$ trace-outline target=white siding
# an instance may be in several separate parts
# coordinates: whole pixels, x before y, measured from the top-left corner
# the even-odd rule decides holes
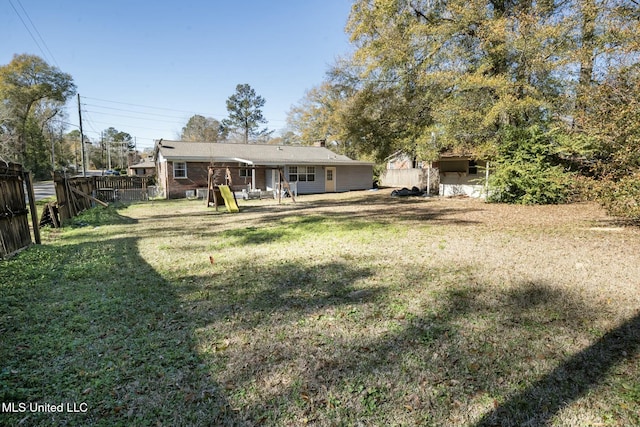
[[[330,167],[336,167],[336,172],[335,176],[336,182],[336,192],[342,192],[356,190],[363,190],[372,188],[373,180],[373,167],[370,165],[352,165],[344,166],[339,165]],[[298,194],[316,194],[325,192],[325,166],[321,166],[315,165],[315,181],[297,181]],[[289,180],[289,167],[285,167],[285,175]]]
[[[362,190],[371,189],[373,185],[373,167],[370,165],[355,165],[351,166],[336,166],[336,191],[340,192],[356,190]]]
[[[315,181],[297,181],[297,190],[298,194],[309,194],[324,193],[324,167],[315,165]],[[285,169],[285,175],[289,181],[289,165]],[[296,166],[295,164],[290,166]]]

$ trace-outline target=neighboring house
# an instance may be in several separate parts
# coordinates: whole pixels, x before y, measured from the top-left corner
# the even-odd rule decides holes
[[[143,162],[129,166],[128,169],[128,175],[130,176],[147,177],[154,176],[156,172],[156,167],[155,162],[151,161],[143,161]]]
[[[437,193],[442,196],[452,196],[465,195],[471,197],[486,197],[487,162],[475,159],[469,155],[458,155],[450,153],[442,153],[437,160],[431,163],[417,161],[413,159],[406,153],[399,151],[390,156],[386,159],[386,169],[380,180],[380,185],[390,187],[417,187],[422,190],[429,185],[431,194]]]
[[[477,160],[468,155],[457,155],[449,153],[443,153],[433,165],[439,169],[439,194],[442,196],[453,196],[486,197],[486,184],[488,177],[488,170],[486,161]]]
[[[160,140],[156,142],[155,153],[158,185],[164,190],[165,198],[181,198],[186,196],[187,192],[208,188],[208,167],[212,166],[221,168],[230,167],[234,190],[246,189],[271,191],[277,188],[279,177],[279,169],[283,171],[286,179],[295,185],[298,194],[306,194],[370,189],[373,182],[373,163],[353,160],[345,156],[334,153],[321,144],[314,146],[275,145],[257,144],[239,144],[173,141]]]
[[[386,165],[386,170],[406,170],[418,168],[422,168],[422,162],[418,162],[408,154],[402,151],[398,151],[393,154],[385,159]]]
[[[422,162],[416,160],[406,153],[402,151],[398,151],[385,159],[386,166],[386,170],[381,174],[379,184],[384,187],[404,187],[408,188],[417,187],[422,190],[429,186],[432,194],[437,188],[437,172],[429,167],[429,162]]]

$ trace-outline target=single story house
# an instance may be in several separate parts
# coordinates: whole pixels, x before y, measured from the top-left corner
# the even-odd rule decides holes
[[[148,160],[128,166],[128,175],[130,176],[147,177],[154,176],[156,172],[156,164],[152,161]]]
[[[188,193],[207,188],[209,166],[224,168],[229,166],[234,190],[246,189],[271,191],[277,188],[279,180],[279,171],[282,170],[286,179],[295,186],[297,194],[307,194],[371,189],[373,182],[373,163],[355,160],[333,152],[320,143],[314,146],[253,144],[239,144],[158,140],[155,147],[157,183],[164,192],[166,198],[184,198]]]

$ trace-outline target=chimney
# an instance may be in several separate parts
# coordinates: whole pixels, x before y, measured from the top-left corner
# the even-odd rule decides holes
[[[316,147],[326,147],[326,139],[321,139],[314,141],[314,145]]]

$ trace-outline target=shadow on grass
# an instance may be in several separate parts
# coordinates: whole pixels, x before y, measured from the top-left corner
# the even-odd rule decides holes
[[[343,261],[323,261],[317,250],[292,262],[251,259],[250,246],[289,238],[287,213],[268,234],[259,229],[239,231],[234,237],[249,250],[243,262],[191,276],[180,273],[171,283],[159,275],[138,255],[135,238],[119,238],[107,242],[37,248],[20,255],[22,266],[48,265],[49,269],[10,268],[0,272],[0,283],[8,283],[1,294],[0,397],[1,401],[88,402],[88,414],[2,414],[0,421],[11,425],[26,417],[28,425],[147,425],[156,421],[174,425],[302,424],[305,420],[315,425],[545,425],[565,407],[603,381],[612,367],[638,354],[638,317],[608,334],[582,352],[568,358],[562,353],[563,343],[548,343],[557,334],[588,335],[590,321],[606,316],[604,310],[550,284],[535,281],[514,284],[505,291],[448,266],[422,273],[406,272],[410,287],[432,289],[430,299],[421,293],[420,309],[398,315],[392,305],[404,297],[394,284],[376,282],[379,267],[360,266],[357,258]],[[354,222],[349,213],[338,213],[330,222],[317,215],[295,219],[291,225],[312,233],[314,228]],[[440,276],[455,276],[455,284],[438,283]],[[359,217],[356,224],[367,224],[369,219]],[[266,222],[278,217],[266,215]]]
[[[549,425],[551,419],[564,408],[602,383],[613,368],[624,361],[634,359],[640,352],[640,313],[607,333],[591,346],[569,358],[540,380],[528,386],[525,390],[510,397],[491,412],[487,413],[474,427],[483,427],[524,425],[539,426]]]
[[[386,222],[365,220],[358,218],[341,217],[325,215],[308,215],[306,216],[296,216],[261,222],[262,226],[251,226],[222,231],[218,236],[224,238],[222,246],[227,245],[239,246],[266,244],[281,241],[289,241],[319,234],[355,231],[368,231],[373,232],[385,230],[392,225]]]
[[[0,424],[39,426],[59,425],[108,426],[167,425],[243,425],[209,374],[208,366],[197,351],[189,312],[183,308],[180,295],[184,290],[164,280],[138,254],[136,238],[120,238],[98,243],[34,247],[2,265],[0,272],[0,332],[2,336],[0,347],[0,402],[16,404],[17,413],[0,413]],[[29,404],[74,405],[87,412],[31,412]],[[25,412],[20,412],[20,403],[27,405]]]
[[[433,206],[430,200],[419,198],[402,200],[381,196],[362,197],[354,199],[335,200],[329,199],[278,206],[248,206],[242,208],[242,212],[264,214],[262,221],[267,223],[283,220],[291,216],[303,216],[310,210],[314,215],[318,215],[319,210],[323,210],[322,215],[337,220],[360,220],[386,222],[390,221],[407,220],[421,221],[444,225],[472,225],[478,222],[456,218],[456,215],[482,210],[476,207],[469,208]]]
[[[514,360],[510,366],[487,366],[483,374],[494,382],[493,387],[499,384],[497,377],[505,374],[504,367],[519,371],[521,363],[532,366],[548,358],[556,360],[554,369],[539,380],[530,382],[524,373],[519,383],[529,384],[523,390],[512,394],[500,392],[504,397],[504,403],[497,404],[478,421],[473,423],[474,427],[513,426],[548,426],[561,410],[600,385],[614,367],[624,362],[632,362],[640,352],[640,313],[605,334],[594,343],[583,350],[569,357],[549,354],[549,340],[556,330],[563,334],[584,334],[593,320],[607,315],[605,308],[588,304],[576,294],[566,292],[544,283],[524,282],[488,303],[485,292],[470,289],[448,291],[446,318],[463,317],[486,313],[500,313],[501,340],[519,335],[522,348],[513,348],[526,356],[521,362]],[[468,349],[460,348],[460,354],[469,355]],[[483,365],[474,363],[474,367],[481,371]],[[464,370],[460,373],[461,381],[465,376]]]
[[[312,421],[319,425],[337,425],[368,424],[512,426],[519,425],[547,425],[553,415],[602,381],[611,367],[636,355],[638,351],[638,317],[604,336],[595,344],[569,359],[547,345],[550,336],[568,329],[577,335],[585,334],[584,325],[604,314],[579,299],[545,283],[529,282],[517,284],[509,291],[500,291],[478,283],[442,289],[435,293],[433,302],[418,316],[391,318],[392,329],[382,324],[389,302],[387,289],[373,289],[360,300],[352,284],[373,274],[366,269],[354,269],[348,265],[320,264],[315,270],[298,264],[275,275],[269,270],[253,269],[245,274],[256,278],[265,277],[264,288],[245,296],[241,281],[236,289],[233,277],[242,279],[242,269],[226,272],[212,289],[220,292],[223,303],[200,306],[201,318],[216,326],[223,319],[232,329],[226,333],[254,332],[252,342],[224,350],[231,364],[226,366],[235,389],[243,392],[261,385],[267,391],[255,392],[260,402],[247,401],[241,410],[247,419],[273,424],[285,424],[291,419]],[[324,317],[335,316],[337,311],[357,322],[356,334],[344,336],[331,334],[349,328],[349,320],[334,330],[333,322],[321,323]],[[540,370],[555,365],[556,369],[539,381],[534,380]],[[282,325],[297,324],[306,327],[310,322],[318,325],[303,332]],[[345,277],[331,286],[325,275],[327,271],[335,271],[335,278]],[[268,388],[272,378],[281,378],[279,386]],[[380,326],[386,332],[371,334],[367,332]],[[415,286],[428,286],[434,275],[430,271],[428,281]],[[497,400],[506,402],[487,413]],[[272,333],[267,340],[260,330]],[[517,392],[524,383],[525,392]]]
[[[235,244],[244,245],[253,245],[270,243],[281,239],[290,234],[287,229],[281,228],[276,229],[269,227],[257,228],[259,227],[247,227],[245,228],[228,230],[224,232],[224,236],[236,239]]]
[[[236,328],[250,328],[265,322],[269,322],[270,317],[279,314],[302,316],[326,307],[338,307],[349,304],[360,304],[371,301],[384,294],[385,289],[368,287],[365,291],[354,288],[355,283],[372,275],[371,269],[355,267],[343,262],[322,262],[315,265],[305,265],[299,262],[287,262],[282,264],[264,265],[239,264],[234,269],[225,271],[223,277],[219,276],[204,280],[199,276],[186,276],[183,280],[188,283],[193,283],[195,289],[201,289],[196,298],[198,305],[193,307],[195,311],[200,313],[199,318],[202,326],[209,325],[234,317]]]

